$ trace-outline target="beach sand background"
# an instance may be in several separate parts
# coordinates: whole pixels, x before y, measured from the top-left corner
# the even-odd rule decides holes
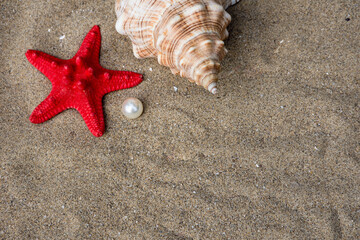
[[[114,1],[1,0],[0,5],[1,152],[0,167],[0,239],[360,239],[360,173],[359,146],[360,18],[360,0],[315,1],[301,0],[244,0],[227,10],[234,18],[229,28],[230,36],[226,43],[229,52],[222,64],[223,70],[220,76],[219,94],[215,96],[182,78],[172,75],[169,69],[157,64],[155,59],[138,60],[133,55],[130,40],[115,31]],[[106,133],[100,138],[93,137],[77,110],[68,110],[40,125],[30,124],[28,117],[36,106],[50,93],[51,82],[27,61],[24,53],[29,49],[40,50],[60,58],[71,58],[77,51],[84,37],[94,25],[100,25],[102,34],[101,64],[108,69],[134,71],[144,74],[144,81],[136,87],[107,94],[103,99],[106,127]],[[137,97],[144,103],[145,111],[139,119],[130,122],[121,113],[121,104],[127,97]]]

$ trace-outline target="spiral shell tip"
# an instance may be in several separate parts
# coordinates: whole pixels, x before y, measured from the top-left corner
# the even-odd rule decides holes
[[[217,85],[215,81],[214,83],[212,83],[208,86],[208,90],[213,94],[217,94],[218,92],[216,85]]]

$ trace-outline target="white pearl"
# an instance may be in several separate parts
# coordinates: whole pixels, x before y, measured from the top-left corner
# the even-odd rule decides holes
[[[142,114],[143,110],[143,105],[141,101],[139,99],[131,97],[125,100],[122,105],[122,113],[129,119],[135,119],[139,117]]]

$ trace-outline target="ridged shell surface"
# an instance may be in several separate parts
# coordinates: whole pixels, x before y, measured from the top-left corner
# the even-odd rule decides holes
[[[193,82],[204,87],[214,94],[217,90],[216,85],[220,68],[220,62],[226,54],[227,50],[225,49],[223,40],[228,37],[228,32],[226,29],[231,20],[231,16],[225,11],[225,8],[240,1],[238,0],[116,0],[116,4],[115,8],[117,16],[116,28],[119,33],[129,36],[132,42],[134,55],[139,58],[157,57],[159,63],[170,68],[174,74],[179,74]]]

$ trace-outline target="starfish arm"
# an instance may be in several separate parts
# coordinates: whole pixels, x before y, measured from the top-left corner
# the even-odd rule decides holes
[[[40,51],[34,50],[28,50],[25,55],[30,63],[41,72],[53,83],[55,82],[58,77],[61,66],[67,60],[62,60],[50,55]]]
[[[87,58],[92,60],[96,62],[98,62],[100,54],[101,42],[101,35],[99,26],[95,25],[89,32],[86,36],[83,42],[78,51],[74,57],[74,58],[79,57]]]
[[[66,103],[66,98],[62,96],[61,95],[58,90],[53,88],[53,89],[46,99],[37,106],[34,110],[30,116],[29,120],[33,123],[37,124],[42,123],[50,119],[61,112],[69,108]]]
[[[137,85],[142,82],[143,78],[142,75],[134,72],[126,71],[111,71],[109,70],[103,73],[103,84],[102,89],[103,87],[104,94],[114,91],[129,88],[131,88]]]
[[[71,108],[77,109],[83,118],[90,131],[97,137],[103,136],[105,127],[102,103],[102,97],[109,92],[136,86],[142,81],[142,75],[133,72],[108,70],[101,67],[99,60],[101,41],[101,35],[99,26],[94,26],[86,36],[80,48],[73,58],[68,60],[62,60],[42,52],[34,50],[30,50],[26,52],[27,59],[52,82],[53,88],[48,97],[40,104],[35,109],[30,117],[30,121],[34,123],[41,123],[51,118],[66,109]]]
[[[105,125],[103,113],[102,100],[102,96],[97,94],[91,94],[91,92],[87,92],[89,93],[85,94],[78,98],[79,99],[78,104],[75,105],[74,108],[77,109],[83,118],[88,128],[94,136],[98,137],[102,136],[105,130]],[[95,95],[93,96],[89,97],[91,96],[89,95]]]

